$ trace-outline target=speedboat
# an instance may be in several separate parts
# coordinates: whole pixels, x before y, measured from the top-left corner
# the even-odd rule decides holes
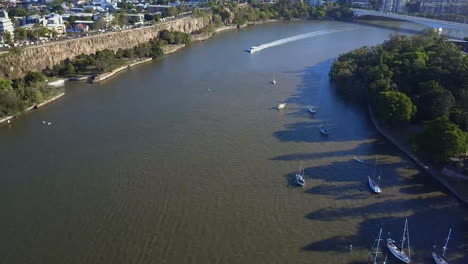
[[[376,182],[372,180],[370,176],[368,176],[368,180],[370,188],[376,193],[381,193],[381,189],[380,188]]]
[[[308,111],[313,114],[314,114],[318,111],[317,110],[315,106],[312,106],[308,108]]]
[[[327,129],[323,126],[321,126],[320,129],[320,133],[324,135],[328,135],[329,134]]]
[[[401,242],[401,246],[399,247],[393,239],[389,238],[387,238],[387,246],[390,252],[397,258],[405,263],[410,263],[411,261],[410,256],[409,237],[408,226],[408,222],[406,218],[402,241]],[[408,255],[404,252],[403,248],[406,241],[407,241],[408,251]]]
[[[285,109],[284,108],[286,104],[287,103],[281,103],[283,104],[279,104],[276,108],[279,110]]]
[[[252,46],[252,47],[245,50],[246,51],[250,53],[253,53],[261,49],[259,48],[261,47],[256,46]]]

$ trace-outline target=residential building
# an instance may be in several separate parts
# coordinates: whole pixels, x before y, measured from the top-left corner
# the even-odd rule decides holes
[[[39,15],[30,15],[32,16],[23,17],[20,21],[20,25],[22,26],[30,24],[39,24],[43,26],[46,26],[47,24],[47,19]]]
[[[441,14],[453,14],[468,15],[468,0],[422,0],[420,4],[420,13]]]
[[[57,14],[51,14],[51,15],[47,17],[47,24],[55,24],[60,25],[64,23],[63,21],[63,17],[61,15]]]
[[[369,0],[351,0],[351,5],[352,7],[361,8],[367,9],[372,7]]]
[[[128,14],[126,15],[128,19],[129,22],[133,24],[143,23],[144,21],[144,14],[140,13],[138,14]]]
[[[382,3],[381,7],[381,11],[391,13],[400,13],[404,11],[405,11],[406,4],[408,3],[408,0],[383,0]]]
[[[167,9],[171,7],[172,6],[166,5],[148,5],[146,8],[147,11],[151,13],[153,13],[160,12],[165,13]]]
[[[0,34],[7,32],[13,33],[14,32],[14,28],[12,23],[8,16],[8,13],[5,11],[0,11]]]
[[[87,32],[89,30],[89,26],[88,25],[80,24],[76,24],[73,28],[74,32]]]

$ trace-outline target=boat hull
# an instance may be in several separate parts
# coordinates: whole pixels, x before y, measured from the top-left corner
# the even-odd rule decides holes
[[[354,159],[356,162],[363,163],[363,160],[358,159],[357,157],[354,157]]]
[[[432,255],[434,259],[437,264],[448,264],[448,262],[442,257],[438,255],[434,252],[433,251]]]
[[[397,246],[396,247],[395,241],[391,239],[387,239],[387,246],[389,250],[394,256],[400,260],[405,263],[410,263],[411,261],[409,257]]]
[[[304,186],[305,184],[305,182],[302,176],[298,174],[296,174],[295,177],[295,183],[300,186]]]
[[[368,182],[370,187],[374,193],[381,193],[381,190],[379,186],[369,177],[368,178]]]

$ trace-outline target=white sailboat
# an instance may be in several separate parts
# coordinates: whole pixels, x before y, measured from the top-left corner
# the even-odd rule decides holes
[[[450,229],[447,237],[446,242],[443,248],[442,249],[442,255],[438,255],[435,251],[432,253],[432,255],[434,259],[437,264],[448,264],[447,260],[445,259],[445,255],[447,248],[448,242],[450,238],[451,232],[452,229]]]
[[[371,250],[371,255],[373,254],[374,256],[372,263],[373,264],[378,264],[378,255],[382,253],[382,252],[378,251],[380,250],[380,245],[382,230],[382,228],[380,228],[379,234],[377,240],[373,243],[375,244],[373,245],[377,244],[375,248],[373,246]],[[385,261],[381,263],[384,264],[385,264],[386,260],[386,258],[385,257]],[[373,250],[375,251],[372,252],[372,250]],[[371,263],[370,260],[369,263]]]
[[[355,156],[354,155],[354,159],[356,162],[363,163],[364,161],[363,160],[358,158]]]
[[[276,80],[274,78],[271,83],[274,85],[276,85]]]
[[[328,135],[329,133],[327,129],[324,124],[325,123],[323,123],[320,128],[320,133],[324,135]]]
[[[300,168],[299,172],[295,174],[295,183],[300,186],[304,186],[305,185],[305,181],[303,177],[304,173],[304,169],[302,167],[302,161],[301,159]]]
[[[283,104],[279,104],[276,108],[279,110],[285,109],[284,108],[286,104],[287,103],[281,103]]]
[[[306,109],[312,114],[318,113],[317,112],[317,107],[315,106],[311,106]]]
[[[380,188],[378,183],[376,183],[369,175],[368,178],[368,182],[370,187],[373,191],[375,193],[381,193],[381,188]],[[376,158],[374,170],[374,174],[373,176],[375,179],[375,175],[377,164],[377,156]],[[379,174],[379,178],[380,180],[380,176]]]
[[[410,263],[411,261],[410,249],[409,242],[409,237],[408,222],[406,218],[404,228],[403,235],[400,248],[398,247],[395,241],[389,237],[388,239],[387,237],[387,246],[390,252],[397,258],[402,261],[406,263]],[[405,241],[407,241],[408,251],[408,256],[404,251],[404,249]]]

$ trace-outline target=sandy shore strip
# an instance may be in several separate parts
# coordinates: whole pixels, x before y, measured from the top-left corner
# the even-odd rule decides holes
[[[136,66],[136,65],[151,61],[152,59],[153,58],[149,58],[141,60],[140,60],[127,65],[125,65],[114,70],[110,72],[101,74],[96,76],[92,81],[92,83],[94,83],[102,81],[109,78],[122,71],[129,68]]]

